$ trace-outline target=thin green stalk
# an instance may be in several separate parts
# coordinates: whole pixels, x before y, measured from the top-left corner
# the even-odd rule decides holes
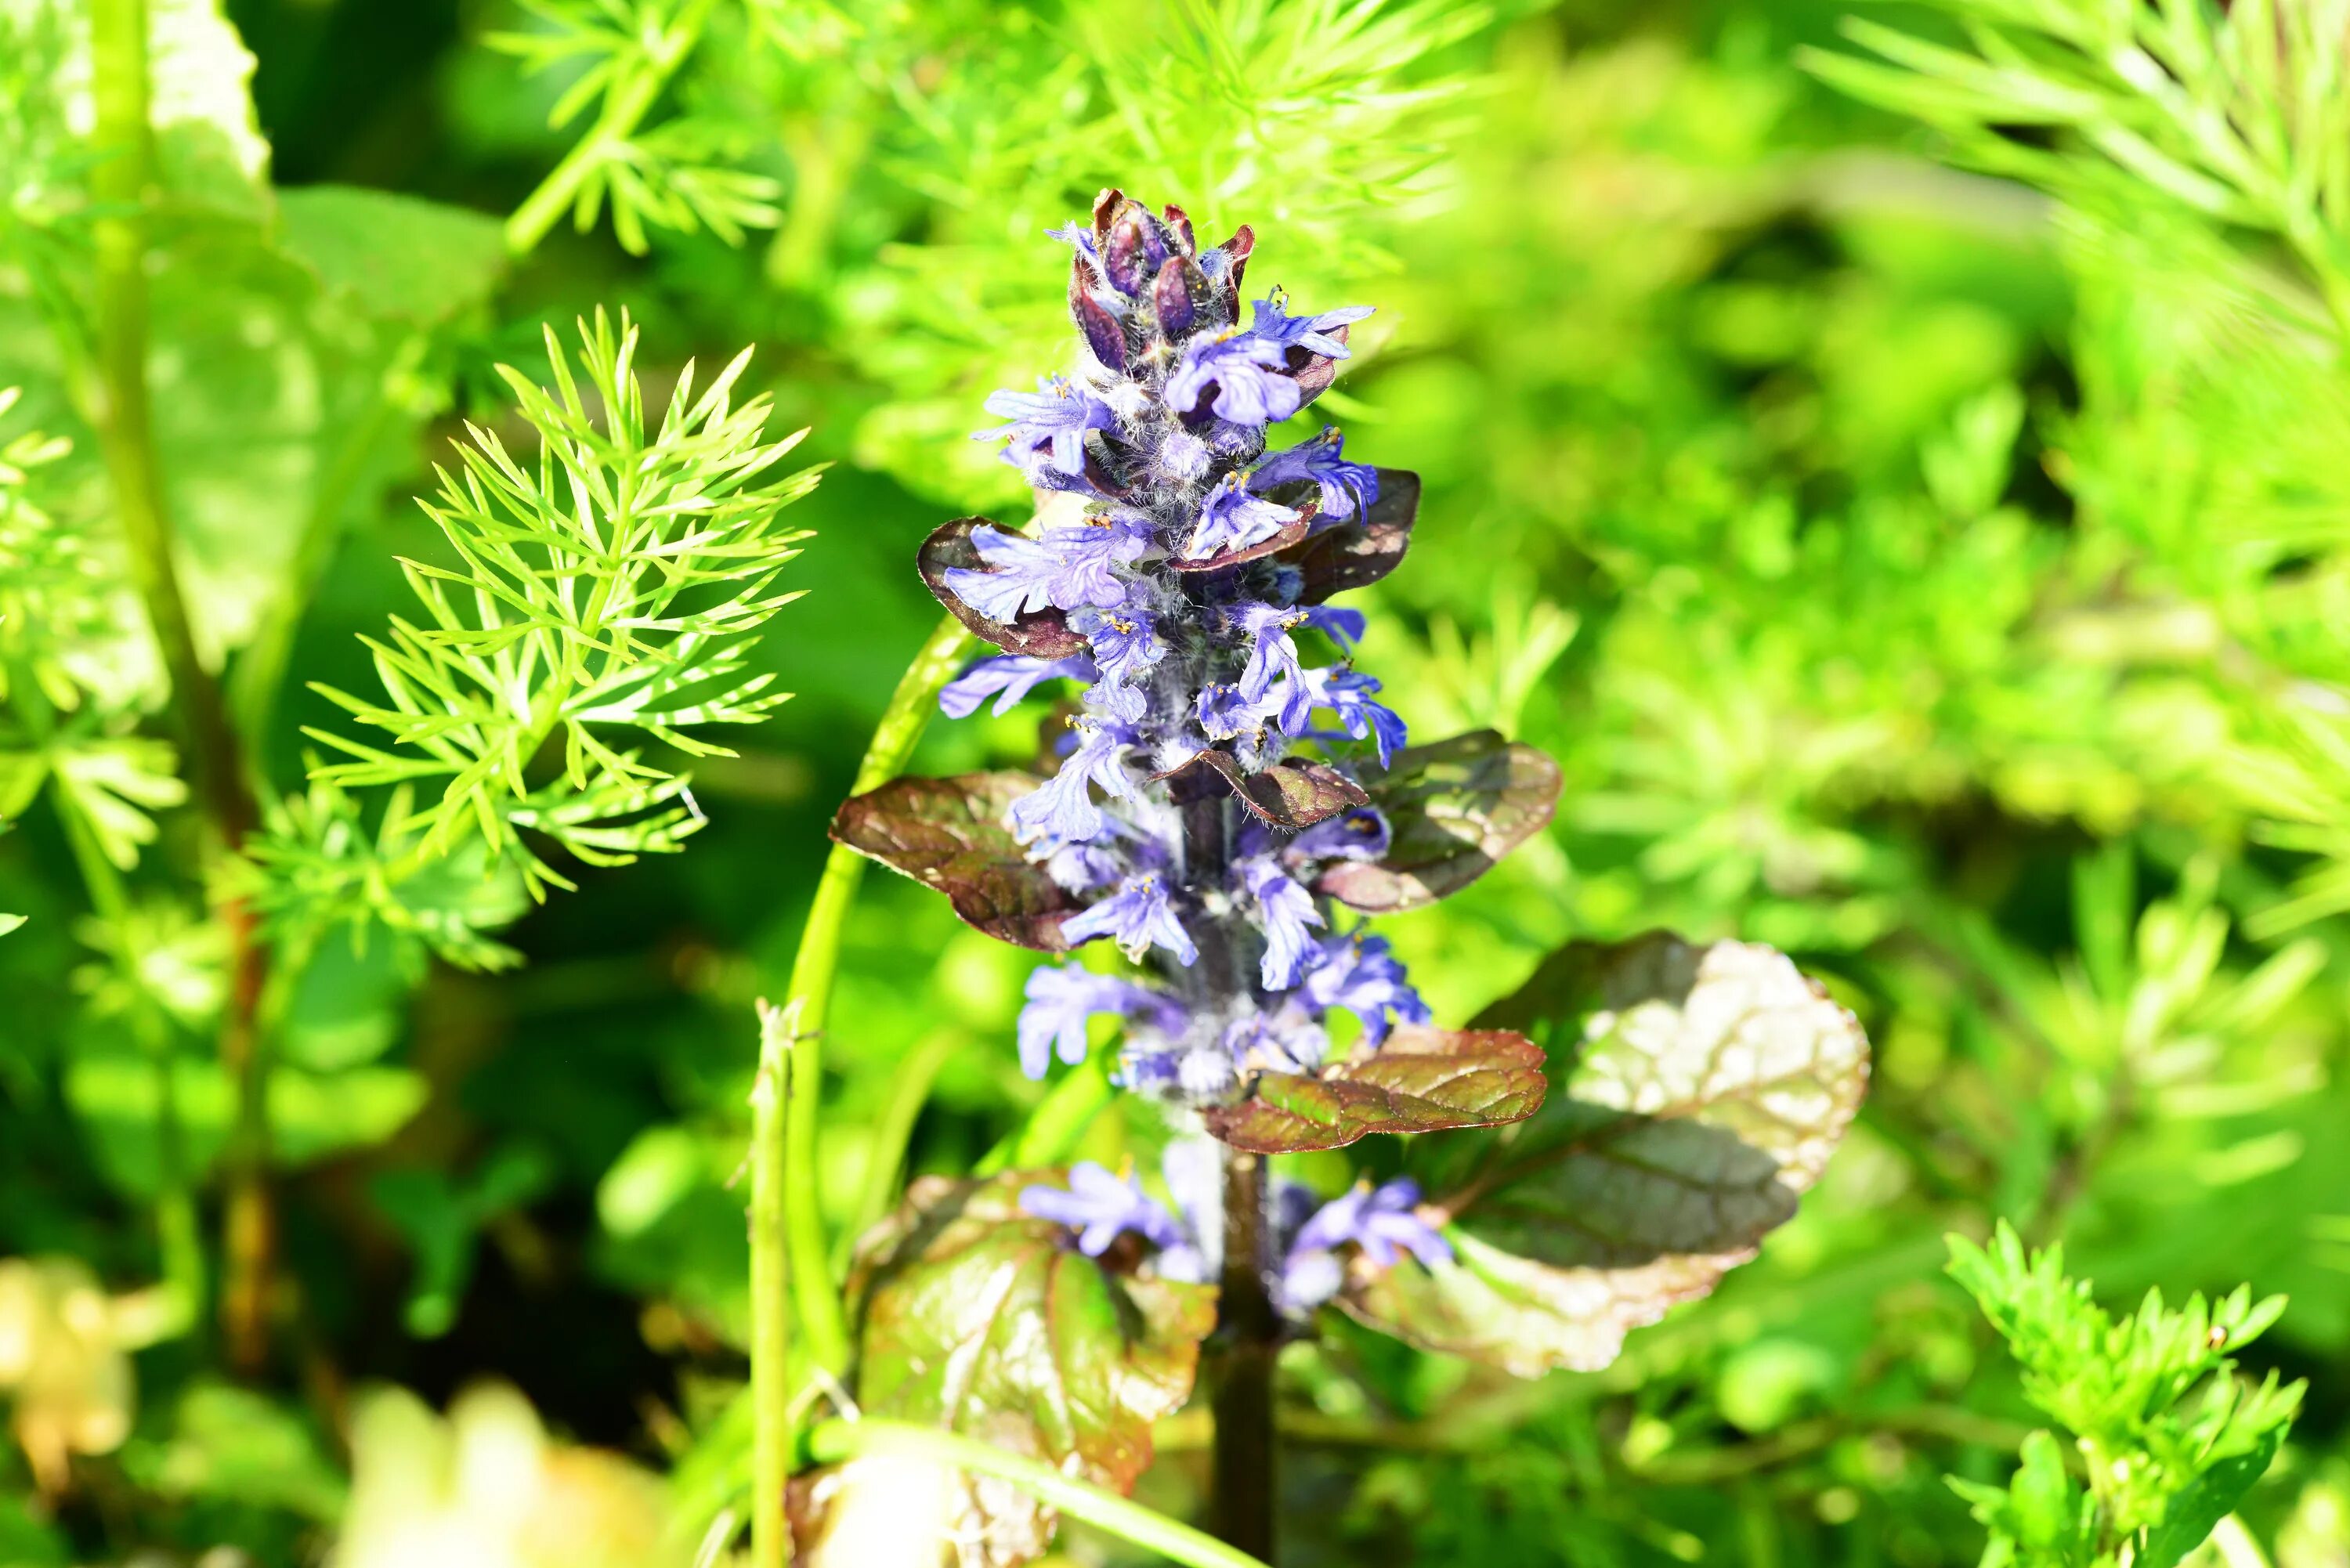
[[[850,1354],[846,1314],[830,1265],[820,1199],[816,1146],[822,1084],[822,1044],[846,920],[863,875],[864,857],[837,844],[829,852],[797,949],[783,1012],[790,1023],[788,1092],[781,1172],[792,1293],[812,1362],[834,1374],[845,1369]],[[907,668],[868,747],[853,787],[855,794],[871,790],[899,774],[926,725],[940,690],[953,677],[971,638],[951,617],[944,617]],[[754,1237],[754,1249],[770,1238]]]
[[[173,700],[199,794],[226,851],[233,854],[257,824],[258,813],[221,690],[199,656],[173,559],[172,532],[153,437],[148,372],[147,212],[155,182],[150,113],[149,19],[146,0],[94,0],[90,11],[97,161],[91,177],[99,214],[93,223],[96,377],[88,395],[109,470],[131,569],[172,680]],[[267,1144],[257,1021],[267,959],[249,912],[238,899],[226,898],[216,910],[228,938],[230,986],[223,1014],[219,1055],[239,1089],[237,1124],[230,1152],[223,1320],[232,1366],[250,1374],[265,1360],[268,1279],[274,1229],[265,1181]]]
[[[700,36],[715,0],[690,0],[676,20],[647,48],[640,63],[621,89],[608,98],[588,132],[511,216],[504,230],[509,251],[520,255],[534,248],[577,198],[581,185],[615,146],[630,139]]]
[[[836,1237],[830,1261],[835,1277],[845,1274],[857,1239],[887,1215],[894,1202],[912,1132],[938,1075],[949,1058],[967,1043],[961,1031],[941,1028],[924,1039],[896,1070],[890,1098],[876,1126],[866,1179],[849,1222]]]
[[[1097,1116],[1110,1104],[1115,1092],[1110,1081],[1110,1057],[1097,1052],[1066,1076],[1039,1102],[1021,1127],[989,1150],[974,1168],[974,1174],[984,1178],[1009,1169],[1024,1169],[1060,1164],[1072,1154]]]
[[[785,1012],[761,1003],[759,1064],[751,1099],[754,1114],[751,1225],[752,1360],[754,1425],[752,1530],[753,1568],[787,1568],[794,1555],[791,1530],[783,1502],[792,1464],[793,1391],[789,1363],[791,1323],[787,1256],[779,1242],[783,1229],[783,1130],[790,1026]]]
[[[1029,1490],[1056,1510],[1191,1568],[1266,1568],[1259,1559],[1108,1490],[961,1435],[909,1423],[875,1419],[835,1420],[820,1423],[808,1434],[807,1455],[816,1464],[837,1463],[871,1453],[927,1460],[1006,1480]]]

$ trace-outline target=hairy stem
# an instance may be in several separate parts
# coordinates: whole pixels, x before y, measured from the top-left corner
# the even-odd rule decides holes
[[[751,1264],[753,1397],[754,1410],[752,1540],[753,1568],[787,1568],[793,1555],[791,1530],[784,1501],[791,1467],[793,1437],[788,1259],[782,1245],[785,1090],[791,1026],[787,1013],[761,1002],[759,1065],[751,1098],[754,1112],[752,1199],[749,1219],[753,1241]]]
[[[1268,1217],[1265,1159],[1261,1156],[1227,1150],[1224,1176],[1224,1237],[1220,1293],[1221,1336],[1211,1395],[1214,1429],[1210,1518],[1219,1539],[1270,1562],[1274,1558],[1275,1498],[1274,1373],[1279,1346],[1279,1320],[1271,1296],[1266,1269]]]
[[[174,707],[198,792],[225,851],[234,855],[258,821],[258,811],[244,771],[243,753],[219,687],[199,655],[173,558],[172,532],[154,441],[147,373],[149,344],[146,212],[154,184],[146,0],[92,0],[92,91],[99,153],[92,182],[102,217],[95,222],[96,378],[88,392],[134,578],[171,678]],[[266,972],[266,953],[245,905],[231,897],[216,911],[227,936],[229,984],[219,1043],[221,1060],[237,1086],[237,1116],[229,1156],[222,1324],[232,1365],[249,1374],[266,1357],[268,1279],[274,1229],[265,1181],[267,1135],[257,1013]]]
[[[1058,1511],[1191,1568],[1266,1568],[1262,1561],[1107,1490],[1073,1478],[1058,1470],[948,1431],[894,1420],[828,1420],[811,1429],[807,1444],[807,1457],[816,1463],[838,1463],[862,1455],[883,1454],[928,1460],[1007,1480],[1030,1491]]]

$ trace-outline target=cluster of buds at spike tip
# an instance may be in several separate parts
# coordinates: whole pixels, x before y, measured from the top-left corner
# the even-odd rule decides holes
[[[994,936],[1053,953],[1103,938],[1143,972],[1114,977],[1070,962],[1035,972],[1018,1033],[1028,1073],[1084,1057],[1091,1018],[1121,1019],[1120,1084],[1191,1112],[1227,1144],[1264,1152],[1342,1145],[1370,1132],[1491,1125],[1529,1115],[1542,1095],[1541,1051],[1515,1034],[1440,1031],[1390,948],[1354,915],[1409,908],[1461,888],[1550,818],[1559,775],[1542,754],[1484,732],[1417,749],[1353,655],[1368,630],[1363,613],[1330,602],[1389,573],[1405,556],[1419,503],[1417,475],[1352,462],[1331,427],[1268,453],[1268,429],[1306,409],[1329,385],[1367,307],[1298,311],[1277,287],[1246,298],[1252,231],[1202,249],[1187,215],[1106,191],[1091,218],[1051,235],[1069,246],[1076,369],[987,400],[1003,424],[983,432],[1049,502],[1032,534],[962,518],[937,529],[920,551],[920,576],[943,605],[999,651],[972,664],[941,695],[951,716],[1077,687],[1047,723],[1048,777],[1010,773],[895,781],[843,806],[835,836],[949,895],[959,915]]]

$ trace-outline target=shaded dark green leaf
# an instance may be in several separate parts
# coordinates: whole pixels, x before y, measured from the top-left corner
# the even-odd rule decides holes
[[[1418,472],[1378,467],[1379,495],[1359,518],[1315,535],[1288,557],[1304,576],[1297,602],[1307,605],[1321,604],[1337,593],[1369,586],[1393,571],[1407,553],[1420,499],[1421,483]]]
[[[1324,869],[1315,889],[1367,913],[1393,912],[1433,902],[1469,885],[1521,843],[1548,825],[1558,798],[1562,780],[1556,763],[1541,752],[1487,729],[1398,753],[1387,771],[1366,770],[1365,788],[1391,827],[1393,844],[1378,863],[1341,862]]]
[[[1294,832],[1368,802],[1364,789],[1326,764],[1286,759],[1253,774],[1246,773],[1232,753],[1209,747],[1175,767],[1152,777],[1171,781],[1171,792],[1180,802],[1232,793],[1250,814],[1269,825]]]
[[[1203,1113],[1209,1131],[1230,1146],[1256,1153],[1284,1153],[1344,1147],[1373,1133],[1407,1133],[1494,1126],[1533,1116],[1544,1099],[1543,1050],[1522,1035],[1505,1031],[1450,1032],[1407,1025],[1399,1027],[1377,1053],[1327,1068],[1319,1077],[1266,1072],[1257,1078],[1252,1096],[1232,1106],[1211,1107]]]
[[[1023,773],[992,772],[941,779],[900,778],[843,803],[831,825],[832,838],[947,895],[958,918],[997,939],[1040,951],[1066,950],[1060,924],[1082,906],[1026,856],[1005,823],[1010,805],[1037,788],[1037,777]]]
[[[1673,1303],[1707,1293],[1725,1271],[1752,1257],[1763,1234],[1791,1217],[1849,1124],[1866,1087],[1867,1045],[1856,1021],[1773,949],[1730,941],[1700,948],[1659,932],[1616,945],[1576,943],[1551,957],[1520,992],[1481,1015],[1478,1024],[1520,1027],[1549,1046],[1552,1091],[1537,1116],[1498,1132],[1415,1145],[1410,1165],[1435,1208],[1451,1219],[1461,1262],[1430,1271],[1409,1262],[1378,1275],[1359,1265],[1344,1302],[1361,1320],[1421,1345],[1488,1360],[1525,1376],[1556,1366],[1591,1370],[1613,1360],[1627,1330],[1656,1321]]]

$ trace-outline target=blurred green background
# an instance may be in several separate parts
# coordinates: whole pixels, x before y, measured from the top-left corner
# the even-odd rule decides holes
[[[117,1411],[130,1425],[56,1485],[0,1447],[0,1563],[436,1561],[427,1495],[488,1563],[681,1561],[743,1464],[744,1153],[757,996],[780,994],[836,805],[899,672],[936,618],[910,555],[947,515],[1024,516],[1015,475],[970,441],[987,391],[1059,367],[1060,250],[1043,236],[1109,182],[1261,235],[1250,276],[1315,306],[1377,304],[1328,410],[1366,459],[1426,475],[1410,560],[1380,586],[1365,662],[1422,736],[1491,724],[1557,755],[1569,781],[1555,828],[1459,899],[1387,923],[1441,1020],[1463,1021],[1564,940],[1663,927],[1781,945],[1863,1017],[1879,1054],[1868,1106],[1804,1212],[1712,1299],[1636,1335],[1614,1369],[1521,1385],[1336,1324],[1287,1361],[1291,1563],[1960,1564],[1981,1542],[1942,1474],[2003,1477],[2030,1418],[2002,1358],[1941,1267],[1943,1233],[2010,1219],[2126,1306],[2148,1287],[2289,1293],[2284,1323],[2249,1359],[2311,1382],[2291,1449],[2242,1511],[2281,1568],[2350,1564],[2350,1106],[2342,1085],[2350,937],[2326,879],[2350,784],[2342,697],[2350,406],[2337,360],[2253,242],[2162,203],[2068,200],[1948,165],[1926,132],[1823,86],[1800,51],[1838,44],[1841,0],[1482,5],[925,1],[717,5],[656,106],[662,157],[772,181],[691,232],[563,223],[514,256],[498,231],[580,139],[546,118],[588,55],[534,76],[494,36],[561,30],[500,0],[229,0],[230,37],[184,0],[181,207],[155,265],[158,433],[208,649],[286,646],[269,762],[286,789],[328,706],[299,681],[367,682],[364,632],[408,603],[394,556],[438,557],[416,494],[463,417],[501,418],[494,362],[536,366],[541,324],[624,306],[642,326],[648,383],[756,346],[751,378],[830,470],[789,520],[816,530],[758,657],[796,697],[694,778],[709,824],[681,856],[595,871],[505,930],[521,968],[468,973],[390,938],[328,942],[299,983],[275,1086],[291,1349],[258,1391],[226,1384],[200,1334],[139,1349],[133,1395],[103,1334],[49,1412]],[[0,907],[30,919],[0,944],[0,1258],[72,1258],[119,1301],[155,1279],[156,1098],[55,815],[0,792]],[[968,931],[912,883],[876,875],[856,913],[830,1037],[826,1199],[852,1211],[880,1111],[910,1062],[938,1072],[911,1143],[914,1171],[960,1169],[1035,1102],[1010,1046],[1026,957]],[[73,244],[75,6],[1,0],[0,385],[26,389],[0,441],[36,426],[76,441],[40,477],[46,504],[106,550],[109,497],[43,278]],[[192,814],[166,809],[135,873],[147,985],[172,997],[194,1043],[217,996],[216,948],[169,874],[193,856]],[[935,725],[913,771],[940,774],[1033,756],[1034,717]],[[226,1085],[192,1043],[175,1072],[199,1161],[225,1137]],[[1144,1498],[1189,1509],[1204,1458],[1179,1419]],[[499,1446],[557,1443],[529,1495],[484,1482]],[[118,646],[99,676],[137,725],[155,676]],[[1139,1107],[1103,1119],[1087,1151],[1115,1163]],[[668,1510],[687,1521],[682,1549],[629,1534]],[[616,1521],[566,1537],[506,1517]],[[1127,1560],[1072,1532],[1071,1561]]]

